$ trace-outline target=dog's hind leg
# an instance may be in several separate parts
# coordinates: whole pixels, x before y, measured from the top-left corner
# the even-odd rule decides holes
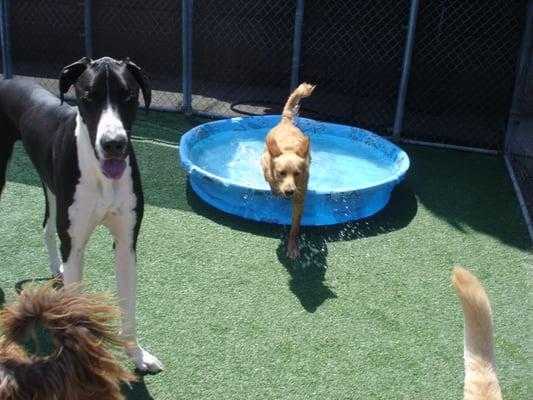
[[[46,204],[45,217],[43,223],[44,235],[44,239],[47,247],[52,275],[53,277],[57,277],[61,276],[60,268],[61,264],[56,244],[57,204],[56,197],[43,182],[43,187],[45,195]]]
[[[7,167],[12,155],[15,142],[19,139],[15,135],[11,134],[12,129],[2,122],[0,116],[0,195],[1,195],[6,182],[6,175]],[[8,132],[4,132],[5,129]]]
[[[8,163],[11,157],[14,145],[14,142],[8,142],[2,141],[0,148],[0,195],[1,195],[6,182],[6,172]]]
[[[6,172],[8,164],[13,152],[14,145],[16,141],[21,139],[20,134],[8,118],[7,116],[0,112],[0,197],[6,182]]]

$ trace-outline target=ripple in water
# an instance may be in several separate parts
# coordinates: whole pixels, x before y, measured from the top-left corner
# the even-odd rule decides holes
[[[311,154],[312,158],[310,176],[309,189],[324,191],[334,191],[351,190],[371,186],[388,179],[391,174],[392,166],[390,160],[381,157],[379,153],[363,144],[344,138],[335,137],[325,134],[311,136]],[[256,189],[269,189],[268,185],[264,180],[260,161],[264,150],[264,139],[269,129],[261,129],[252,131],[240,132],[227,131],[213,135],[195,144],[192,150],[192,160],[200,167],[214,174]]]

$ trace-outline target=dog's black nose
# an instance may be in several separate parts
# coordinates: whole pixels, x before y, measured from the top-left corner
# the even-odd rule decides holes
[[[291,197],[294,193],[295,191],[292,189],[288,190],[287,189],[284,193],[286,197]]]
[[[126,137],[116,137],[112,138],[104,136],[100,139],[100,144],[107,157],[122,157],[126,148],[127,142]]]

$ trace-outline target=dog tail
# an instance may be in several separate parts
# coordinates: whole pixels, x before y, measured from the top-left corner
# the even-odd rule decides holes
[[[118,331],[114,323],[118,316],[117,308],[109,305],[103,294],[77,294],[80,288],[78,284],[55,291],[50,284],[38,289],[30,288],[22,292],[15,304],[6,307],[0,314],[0,328],[3,333],[0,342],[0,375],[10,376],[12,385],[0,385],[0,398],[5,399],[17,398],[16,387],[33,393],[25,398],[43,398],[74,399],[85,398],[81,394],[91,393],[91,398],[123,399],[119,387],[120,383],[137,379],[121,366],[112,351],[124,346],[124,342],[116,332]],[[38,326],[49,333],[55,346],[53,354],[43,358],[38,358],[27,355],[18,344],[30,335],[36,337],[35,331]],[[9,391],[10,387],[13,397],[1,391]]]
[[[501,399],[501,393],[496,373],[493,332],[493,326],[489,299],[484,289],[476,277],[468,271],[460,267],[455,267],[452,276],[452,281],[462,306],[464,315],[464,345],[465,375],[464,398],[471,400],[484,399],[489,400]]]
[[[291,121],[297,116],[301,99],[307,97],[311,95],[316,86],[308,83],[302,83],[292,92],[287,101],[284,107],[282,114],[283,119],[293,122]]]

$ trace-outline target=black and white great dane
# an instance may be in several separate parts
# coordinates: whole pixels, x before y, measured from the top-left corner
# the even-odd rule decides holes
[[[119,61],[106,57],[96,60],[85,58],[63,68],[59,80],[62,101],[31,80],[21,79],[0,81],[0,194],[5,184],[6,169],[15,141],[21,140],[42,181],[46,200],[44,233],[53,276],[62,276],[65,284],[81,282],[85,247],[96,225],[102,224],[109,228],[114,240],[117,285],[122,317],[121,333],[132,344],[126,349],[139,370],[156,372],[162,368],[159,360],[144,350],[137,342],[135,327],[136,265],[136,243],[143,215],[144,203],[139,171],[131,141],[131,130],[138,106],[139,88],[142,92],[147,109],[151,101],[150,83],[142,70],[128,59]],[[78,107],[63,104],[63,96],[74,85]],[[61,261],[58,255],[55,239],[56,231],[60,239]]]

